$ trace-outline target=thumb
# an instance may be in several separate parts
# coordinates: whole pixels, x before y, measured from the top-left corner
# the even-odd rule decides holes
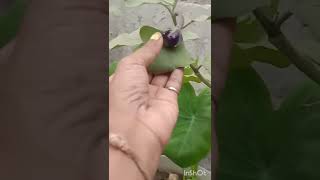
[[[159,54],[162,48],[163,44],[163,40],[162,36],[160,32],[157,32],[151,36],[149,41],[142,47],[136,51],[128,57],[128,61],[129,61],[140,64],[147,67],[148,66],[150,65]]]

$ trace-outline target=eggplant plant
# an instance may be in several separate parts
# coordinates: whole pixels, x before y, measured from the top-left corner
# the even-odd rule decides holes
[[[213,6],[213,22],[220,21],[225,18],[236,18],[237,22],[228,76],[224,90],[218,102],[217,123],[217,133],[219,148],[219,164],[216,179],[221,180],[290,180],[306,179],[311,180],[319,179],[320,157],[318,153],[320,149],[320,138],[319,133],[320,123],[320,56],[319,25],[316,21],[320,15],[320,1],[314,0],[244,0],[240,3],[236,0],[217,0]],[[253,68],[255,63],[266,63],[280,70],[294,65],[300,71],[302,76],[306,76],[306,80],[289,93],[279,104],[272,101],[272,94],[262,76]]]
[[[161,32],[164,39],[164,45],[159,56],[155,59],[154,63],[150,65],[148,70],[154,74],[158,74],[170,72],[179,67],[185,67],[184,83],[178,98],[179,108],[179,117],[171,138],[168,145],[165,147],[164,154],[182,168],[192,168],[197,167],[199,162],[209,154],[211,147],[211,69],[210,56],[208,54],[204,61],[191,56],[190,49],[187,49],[187,43],[199,36],[187,30],[188,26],[193,23],[210,23],[210,15],[203,15],[184,23],[185,19],[183,13],[176,11],[176,7],[180,4],[177,0],[126,0],[125,3],[127,7],[137,7],[146,4],[154,4],[154,6],[158,6],[167,12],[166,21],[173,24],[169,29],[162,29],[159,27],[153,27],[149,25],[144,25],[132,32],[120,34],[109,42],[109,51],[122,46],[128,46],[134,49],[141,46],[148,41],[152,34],[156,32]],[[109,67],[109,76],[113,73],[116,67],[117,61],[113,61]],[[196,179],[195,175],[188,178]],[[200,87],[202,88],[195,88],[195,86]],[[108,11],[115,11],[113,9]]]

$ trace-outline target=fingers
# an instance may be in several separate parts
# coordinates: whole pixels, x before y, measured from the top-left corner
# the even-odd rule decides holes
[[[110,77],[109,75],[109,83],[113,80],[114,76],[114,75],[113,73]]]
[[[162,89],[158,91],[157,97],[161,99],[166,100],[173,103],[177,103],[178,92],[179,92],[180,92],[183,80],[183,69],[177,69],[173,71],[168,80],[168,81],[165,86],[166,88],[162,88]],[[171,87],[177,90],[177,92],[175,92],[172,90],[166,89],[169,88]]]
[[[127,61],[131,63],[137,63],[146,67],[150,65],[159,54],[163,45],[163,39],[161,33],[158,32],[151,36],[151,37],[149,41],[141,48],[136,51],[132,54],[126,58],[126,62]]]
[[[149,84],[151,82],[153,78],[153,74],[149,73],[148,72]]]
[[[162,75],[158,75],[156,76],[152,79],[151,84],[152,85],[160,87],[164,87],[166,85],[170,75],[168,74],[160,74]]]
[[[171,75],[166,85],[166,88],[172,87],[176,89],[179,93],[180,91],[183,79],[183,69],[179,69],[181,68],[174,70]]]

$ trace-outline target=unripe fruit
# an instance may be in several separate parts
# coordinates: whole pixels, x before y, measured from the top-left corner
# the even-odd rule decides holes
[[[181,30],[179,29],[175,29],[177,30],[168,30],[162,33],[163,38],[164,42],[164,46],[168,48],[174,48],[178,46],[183,40],[182,33],[181,35]]]

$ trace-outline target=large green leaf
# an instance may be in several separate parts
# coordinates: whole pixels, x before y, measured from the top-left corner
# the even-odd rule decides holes
[[[162,4],[168,6],[173,6],[175,1],[176,0],[125,0],[125,5],[128,7],[135,7],[145,4]]]
[[[320,25],[319,21],[320,15],[320,1],[318,0],[291,0],[292,2],[292,10],[296,16],[300,19],[303,24],[306,25],[310,28],[313,33],[318,39],[320,42]]]
[[[232,66],[236,68],[241,68],[249,66],[252,62],[258,62],[270,64],[277,67],[282,68],[288,67],[291,64],[288,58],[281,53],[280,51],[272,49],[262,46],[256,46],[249,48],[242,47],[242,45],[240,44],[234,44],[234,46],[232,52]]]
[[[216,18],[235,17],[240,16],[245,14],[257,8],[257,7],[261,7],[270,5],[270,0],[242,0],[240,3],[239,0],[215,0],[213,4],[213,15],[216,20]]]
[[[262,80],[254,72],[252,68],[233,70],[228,79],[225,92],[219,102],[217,129],[219,146],[220,146],[220,163],[218,171],[218,180],[299,180],[303,179],[316,180],[320,179],[320,153],[320,86],[313,82],[309,82],[303,85],[286,98],[279,109],[275,111],[272,110],[269,94]]]
[[[267,130],[271,131],[269,139],[270,152],[272,152],[272,158],[269,164],[270,168],[269,169],[270,173],[275,175],[279,179],[287,179],[298,180],[302,179],[315,180],[320,179],[320,174],[319,170],[320,166],[320,130],[320,86],[313,82],[306,82],[285,99],[280,108],[276,112],[273,119],[269,119],[271,124]]]
[[[211,145],[211,93],[209,89],[204,89],[197,97],[193,88],[189,83],[185,83],[183,87],[179,96],[179,118],[169,143],[165,149],[165,155],[167,156],[177,164],[182,167],[188,167],[197,163],[202,159],[209,153]]]
[[[225,89],[219,101],[217,116],[217,133],[219,145],[220,159],[219,161],[218,180],[252,180],[259,179],[260,168],[264,167],[263,156],[265,152],[263,144],[264,140],[264,133],[258,130],[264,127],[264,123],[268,117],[272,112],[272,105],[269,92],[263,81],[251,66],[246,68],[238,69],[233,69],[229,74]]]
[[[24,14],[26,5],[26,1],[24,0],[15,0],[15,2],[12,6],[7,13],[3,14],[0,15],[0,49],[16,36]]]
[[[159,74],[163,73],[170,72],[179,67],[184,67],[193,63],[191,56],[186,49],[183,43],[177,47],[173,49],[163,48],[162,49],[159,55],[154,62],[154,63],[149,66],[149,71],[155,74]],[[159,32],[161,31],[157,29],[149,26],[142,26],[140,30],[140,36],[143,42],[147,42],[150,38],[155,32]]]

